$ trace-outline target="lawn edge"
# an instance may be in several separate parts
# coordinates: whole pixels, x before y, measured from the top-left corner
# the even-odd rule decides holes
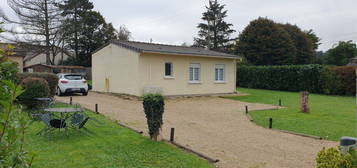
[[[218,166],[213,163],[216,163],[220,161],[219,159],[214,159],[201,153],[189,148],[185,147],[185,146],[173,141],[168,141],[170,140],[163,139],[162,142],[164,142],[167,144],[172,145],[179,149],[183,150],[184,152],[192,154],[198,157],[207,161],[208,161],[209,164],[212,164],[212,166],[216,167]],[[142,131],[136,129],[119,122],[120,121],[114,121],[120,126],[126,128],[140,135],[145,137],[145,136]],[[82,107],[80,108],[82,108],[93,113],[97,115],[104,115],[98,112],[95,112],[90,109]],[[67,102],[57,100],[55,102],[67,104],[70,104]],[[104,117],[106,117],[105,115]],[[112,119],[111,121],[113,121]]]
[[[312,135],[296,132],[287,130],[276,129],[274,128],[270,129],[262,126],[256,123],[252,116],[248,113],[250,112],[246,112],[245,115],[248,119],[250,121],[256,125],[257,126],[261,127],[265,129],[273,130],[289,134],[305,137],[311,138],[319,140],[328,140],[323,138],[323,137]],[[278,109],[271,109],[274,110],[280,110]]]

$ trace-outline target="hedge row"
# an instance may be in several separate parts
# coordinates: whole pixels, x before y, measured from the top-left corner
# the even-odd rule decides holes
[[[355,67],[328,67],[320,65],[284,65],[282,66],[239,66],[237,69],[237,86],[241,87],[276,90],[291,91],[308,91],[312,93],[334,94],[339,95],[354,95],[356,86]]]
[[[50,96],[54,96],[55,95],[58,83],[58,79],[57,75],[50,73],[20,73],[18,74],[19,82],[20,84],[24,79],[29,77],[36,78],[41,78],[46,80],[49,86],[50,92]]]

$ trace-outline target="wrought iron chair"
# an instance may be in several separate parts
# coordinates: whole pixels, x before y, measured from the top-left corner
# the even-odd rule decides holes
[[[71,125],[74,127],[78,127],[78,129],[80,129],[84,127],[87,122],[87,121],[91,118],[87,116],[82,113],[76,113],[72,115],[71,121]]]

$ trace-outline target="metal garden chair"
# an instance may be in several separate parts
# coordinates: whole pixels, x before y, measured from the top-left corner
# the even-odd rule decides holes
[[[72,115],[71,121],[71,125],[74,127],[78,127],[78,129],[80,129],[84,127],[87,122],[87,121],[91,118],[87,116],[82,113],[76,113]]]

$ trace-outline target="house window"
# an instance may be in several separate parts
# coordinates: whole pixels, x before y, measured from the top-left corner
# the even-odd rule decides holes
[[[173,64],[170,62],[166,62],[165,65],[165,77],[173,77]]]
[[[215,81],[218,82],[224,82],[225,80],[225,76],[224,78],[225,74],[224,76],[225,72],[224,73],[225,69],[225,65],[223,64],[216,64],[215,69]]]
[[[189,69],[189,81],[192,82],[199,82],[200,80],[200,64],[190,64]]]

